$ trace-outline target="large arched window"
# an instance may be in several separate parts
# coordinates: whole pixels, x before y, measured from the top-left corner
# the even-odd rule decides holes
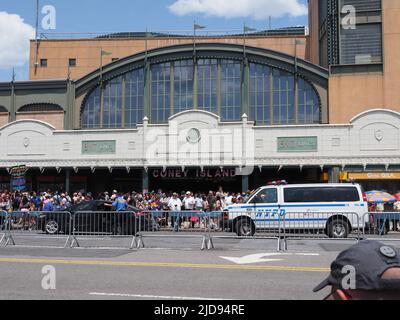
[[[222,121],[240,121],[243,114],[247,113],[250,119],[258,125],[276,125],[313,124],[321,122],[320,102],[318,94],[311,83],[299,76],[278,68],[264,64],[252,62],[244,65],[241,60],[212,58],[200,58],[195,65],[193,59],[186,59],[152,64],[147,77],[143,68],[137,69],[105,82],[100,86],[96,88],[86,97],[82,110],[81,124],[82,128],[134,128],[143,121],[144,116],[148,116],[150,123],[157,124],[167,123],[171,116],[183,111],[197,109],[211,112],[219,115]],[[147,87],[145,78],[149,81]]]

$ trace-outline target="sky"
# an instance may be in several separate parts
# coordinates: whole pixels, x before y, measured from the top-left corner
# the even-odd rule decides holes
[[[159,31],[192,30],[194,21],[205,27],[208,32],[216,30],[242,30],[244,24],[258,30],[265,30],[268,26],[268,16],[272,17],[272,28],[307,25],[307,0],[113,0],[109,1],[99,0],[40,0],[39,11],[46,10],[39,15],[39,33],[102,33],[130,31]],[[28,68],[29,46],[29,39],[33,39],[35,35],[36,7],[36,0],[0,0],[0,81],[11,81],[14,67],[17,81],[27,80],[29,76]],[[45,6],[52,6],[55,10],[55,19],[49,21]],[[43,19],[47,26],[55,27],[55,30],[45,30],[42,24]],[[55,25],[50,24],[55,21]]]

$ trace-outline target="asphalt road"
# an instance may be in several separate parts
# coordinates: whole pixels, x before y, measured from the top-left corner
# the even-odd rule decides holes
[[[44,247],[26,247],[26,245],[46,245],[47,239],[17,239],[16,247],[0,247],[0,299],[63,299],[152,299],[156,300],[171,299],[251,299],[320,300],[327,294],[326,290],[315,295],[311,290],[328,275],[330,264],[340,252],[354,243],[350,241],[294,241],[290,243],[289,251],[283,254],[277,254],[275,241],[267,240],[215,240],[215,250],[199,251],[201,239],[151,239],[145,239],[146,248],[138,250],[120,249],[129,244],[131,239],[119,240],[90,240],[85,245],[93,245],[92,249],[67,249]],[[55,290],[43,290],[42,285],[43,276],[42,268],[47,265],[55,267]],[[107,245],[107,241],[114,243],[115,249],[99,249],[94,247]],[[65,239],[60,239],[61,246]],[[171,246],[175,249],[164,249]]]

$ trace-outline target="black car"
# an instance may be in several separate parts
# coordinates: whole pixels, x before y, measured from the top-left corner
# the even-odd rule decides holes
[[[61,233],[66,234],[72,233],[84,235],[86,234],[113,235],[134,235],[140,231],[158,231],[159,227],[151,216],[142,212],[138,209],[132,206],[128,206],[127,210],[122,212],[113,212],[112,202],[101,200],[93,200],[91,201],[85,201],[70,207],[60,212],[46,212],[41,214],[39,218],[39,225],[42,230],[48,234],[57,234]]]

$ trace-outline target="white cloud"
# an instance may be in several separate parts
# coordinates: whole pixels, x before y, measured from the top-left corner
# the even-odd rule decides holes
[[[294,17],[307,15],[308,10],[306,5],[301,3],[300,0],[177,0],[172,5],[168,7],[171,12],[177,15],[182,16],[192,14],[203,14],[206,16],[211,16],[227,18],[232,18],[251,17],[257,19],[265,19],[270,16],[279,18],[280,17],[288,15]]]
[[[0,11],[0,69],[5,69],[24,65],[29,59],[29,40],[34,38],[35,30],[31,25],[25,23],[23,19],[18,15]]]

